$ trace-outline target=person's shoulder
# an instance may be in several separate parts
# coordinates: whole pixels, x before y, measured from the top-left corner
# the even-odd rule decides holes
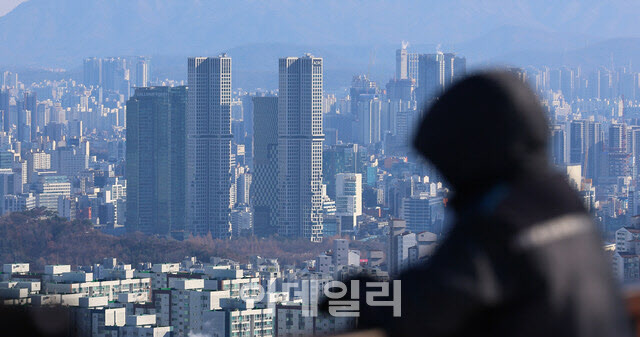
[[[509,222],[519,224],[524,226],[541,222],[568,214],[586,214],[584,203],[579,196],[578,192],[569,185],[565,177],[559,174],[550,174],[542,176],[533,177],[526,179],[522,179],[511,185],[506,197],[501,201],[496,209],[494,216],[501,218]]]

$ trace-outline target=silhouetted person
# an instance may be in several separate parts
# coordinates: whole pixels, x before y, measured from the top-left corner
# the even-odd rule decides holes
[[[570,188],[564,176],[553,171],[547,155],[549,129],[545,115],[537,97],[525,84],[508,72],[487,72],[466,78],[455,85],[434,104],[425,116],[415,138],[415,148],[436,167],[455,192],[450,204],[455,214],[454,225],[432,257],[424,264],[401,275],[402,305],[401,317],[393,319],[390,308],[362,306],[359,328],[381,328],[390,336],[477,336],[596,337],[629,336],[627,319],[598,230],[589,217],[577,193]]]

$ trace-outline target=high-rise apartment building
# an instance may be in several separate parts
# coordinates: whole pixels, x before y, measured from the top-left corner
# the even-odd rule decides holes
[[[408,52],[406,48],[406,44],[403,42],[402,48],[397,50],[396,51],[396,72],[395,79],[400,80],[404,79],[408,79]]]
[[[2,115],[2,124],[4,133],[10,131],[10,99],[11,97],[9,91],[7,90],[0,89],[0,112]]]
[[[457,80],[466,75],[466,58],[460,57],[453,53],[443,53],[439,52],[435,54],[421,54],[418,58],[418,78],[417,99],[420,105],[428,104],[435,98],[439,96]]]
[[[551,132],[551,151],[553,163],[560,166],[565,164],[566,160],[566,133],[561,125],[553,125]]]
[[[254,173],[251,196],[254,213],[254,234],[261,236],[267,236],[277,232],[278,193],[277,194],[278,176],[278,97],[253,97],[253,101],[254,151]]]
[[[388,272],[393,275],[397,275],[409,266],[409,248],[416,246],[417,242],[415,233],[409,233],[406,227],[407,225],[405,220],[399,219],[391,219],[389,222],[389,243],[387,246],[387,256]]]
[[[586,121],[584,130],[585,134],[585,152],[584,173],[586,178],[593,179],[597,179],[600,173],[601,158],[604,150],[604,131],[600,122]]]
[[[359,121],[356,123],[358,131],[356,140],[360,145],[368,145],[378,143],[382,140],[383,133],[381,127],[382,118],[381,114],[382,110],[382,101],[375,95],[360,95],[360,97],[356,107],[356,115]]]
[[[402,199],[401,203],[400,217],[405,220],[406,220],[407,228],[413,232],[418,233],[424,231],[435,231],[434,224],[438,217],[438,212],[436,208],[441,207],[442,203],[442,199],[434,196],[430,196],[426,193],[422,192]]]
[[[437,97],[443,93],[445,86],[445,65],[444,54],[440,53],[434,54],[425,54],[419,56],[419,77],[417,99],[420,105],[428,104],[433,98]]]
[[[367,101],[369,100],[378,93],[378,88],[376,82],[371,80],[365,75],[357,75],[353,77],[352,82],[350,90],[350,113],[357,116],[358,110],[358,104],[363,101]]]
[[[231,58],[224,54],[217,57],[194,57],[188,59],[188,87],[187,140],[188,144],[187,161],[187,195],[188,205],[187,212],[189,229],[193,235],[205,235],[210,232],[214,238],[226,238],[230,236],[230,210],[232,206],[232,175],[231,166],[232,160],[231,145],[233,136],[231,132]]]
[[[609,151],[614,152],[625,152],[627,148],[626,140],[627,132],[627,128],[626,124],[622,123],[623,124],[614,124],[610,125],[609,132]]]
[[[101,85],[104,90],[115,91],[128,96],[130,85],[130,71],[128,67],[127,62],[124,58],[116,57],[102,59],[102,64]]]
[[[150,79],[150,58],[145,56],[136,56],[134,57],[119,57],[101,58],[93,57],[85,59],[83,65],[83,77],[85,86],[101,87],[105,90],[118,92],[128,97],[129,93],[130,87],[145,87],[149,85]]]
[[[88,141],[84,140],[81,144],[75,145],[68,144],[65,146],[57,148],[56,151],[52,152],[52,167],[56,170],[58,174],[72,177],[88,168],[89,160],[89,148],[90,146]]]
[[[560,89],[566,101],[571,102],[574,96],[575,85],[574,81],[575,77],[573,69],[566,67],[562,67],[560,70]]]
[[[585,145],[585,138],[584,121],[579,120],[575,120],[570,123],[570,127],[569,158],[569,164],[578,164],[582,163],[584,159]]]
[[[562,74],[561,69],[551,69],[548,71],[549,77],[549,88],[553,91],[557,91],[561,90],[562,76]]]
[[[627,125],[623,123],[618,124],[611,124],[609,130],[608,150],[609,170],[609,177],[620,177],[627,176],[632,174],[632,159],[631,155],[627,150]]]
[[[419,62],[419,54],[417,53],[408,53],[407,56],[407,70],[408,78],[410,79],[414,79],[416,84],[419,80],[419,74],[418,70]]]
[[[336,177],[336,216],[338,217],[339,229],[339,234],[343,231],[352,231],[357,225],[357,217],[362,215],[362,175],[359,173],[339,173]]]
[[[407,51],[408,43],[403,40],[401,49],[396,49],[396,73],[395,80],[399,80],[412,79],[417,83],[419,78],[418,71],[419,53],[411,53]]]
[[[599,174],[600,158],[604,149],[604,136],[601,123],[592,121],[582,120],[575,120],[570,122],[569,127],[569,159],[568,164],[579,164],[583,165],[583,172],[585,172],[585,177],[592,179],[596,179]]]
[[[36,193],[36,201],[37,207],[43,207],[49,210],[58,211],[58,201],[60,197],[70,197],[71,185],[67,176],[51,174],[44,174],[40,176],[38,181],[35,186]]]
[[[27,178],[29,183],[35,182],[34,178],[37,178],[37,172],[51,169],[51,154],[43,151],[31,151],[26,154],[27,168]]]
[[[102,83],[102,59],[94,57],[89,58],[85,58],[83,64],[83,83],[87,86],[99,87]]]
[[[638,164],[640,163],[640,126],[630,126],[627,130],[627,152],[631,155],[632,163],[632,177],[637,177],[639,172]]]
[[[619,94],[625,97],[625,100],[633,101],[638,99],[640,92],[638,85],[640,84],[640,74],[633,72],[626,71],[620,75],[619,84],[620,89]]]
[[[135,71],[132,72],[132,76],[131,83],[136,87],[145,87],[149,85],[150,77],[150,60],[148,57],[140,56],[135,58],[132,62],[135,67]]]
[[[406,102],[414,100],[415,81],[412,79],[404,79],[400,80],[394,79],[388,82],[386,86],[387,92],[387,99],[394,101],[404,101]]]
[[[449,89],[453,83],[462,78],[466,75],[466,58],[464,57],[458,56],[454,53],[444,53],[445,67],[445,90]]]
[[[127,103],[127,121],[126,158],[127,190],[126,225],[128,231],[140,231],[147,234],[169,235],[183,231],[186,220],[186,203],[185,199],[186,179],[186,131],[187,87],[152,87],[136,89],[135,94]]]
[[[29,139],[23,139],[26,141],[35,140],[37,136],[38,127],[39,123],[38,118],[38,110],[37,96],[35,92],[26,92],[24,95],[24,107],[25,111],[29,116],[29,122],[28,126],[30,135]]]
[[[22,142],[29,142],[31,139],[31,120],[33,115],[37,113],[37,105],[36,94],[32,92],[26,92],[24,95],[24,100],[20,102],[17,108],[17,139]]]
[[[338,144],[325,148],[323,152],[323,182],[326,186],[326,194],[334,201],[336,197],[336,178],[339,173],[356,173],[362,171],[363,167],[363,163],[361,161],[361,154],[358,145],[354,144]]]
[[[323,91],[323,59],[308,54],[303,57],[286,57],[279,60],[278,136],[278,192],[279,198],[278,231],[280,235],[308,238],[312,241],[321,241],[323,236],[322,201],[322,163],[324,134],[322,109]]]

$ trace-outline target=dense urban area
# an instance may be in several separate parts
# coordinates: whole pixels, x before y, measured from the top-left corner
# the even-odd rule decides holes
[[[1,297],[5,304],[40,306],[59,304],[71,309],[78,332],[93,336],[296,336],[333,334],[353,327],[353,317],[334,317],[316,309],[329,284],[360,274],[385,281],[429,257],[448,228],[447,183],[410,148],[412,132],[424,109],[467,73],[467,58],[449,52],[421,53],[404,45],[396,51],[395,77],[379,84],[364,74],[354,75],[349,90],[325,92],[322,56],[309,54],[272,60],[278,71],[278,88],[248,91],[233,86],[233,55],[187,58],[187,82],[154,77],[152,57],[88,57],[83,60],[82,80],[40,80],[26,84],[15,71],[0,72],[0,214]],[[601,229],[615,276],[622,282],[640,281],[640,191],[637,184],[640,168],[640,74],[629,67],[603,66],[594,69],[534,67],[508,69],[537,91],[551,121],[551,159],[570,182]]]

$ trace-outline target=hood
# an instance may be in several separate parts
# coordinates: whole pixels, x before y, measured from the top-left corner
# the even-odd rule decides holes
[[[494,71],[472,75],[458,82],[440,97],[427,111],[416,133],[414,145],[417,150],[438,169],[454,190],[456,196],[471,195],[484,192],[499,183],[508,183],[516,179],[549,171],[547,147],[549,129],[546,117],[538,98],[532,90],[512,73],[504,71]]]

